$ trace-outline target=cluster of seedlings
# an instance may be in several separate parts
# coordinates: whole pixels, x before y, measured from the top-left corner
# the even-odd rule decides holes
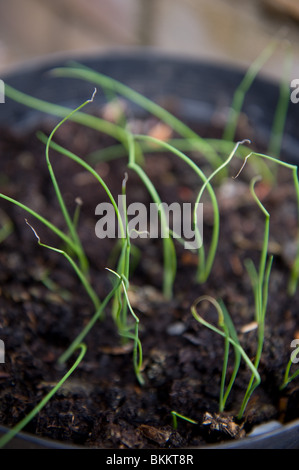
[[[279,154],[287,107],[286,82],[283,82],[269,149],[269,155],[248,151],[249,140],[234,142],[236,127],[244,98],[257,73],[263,64],[273,52],[275,45],[271,44],[248,71],[236,92],[227,124],[222,139],[211,141],[202,138],[177,118],[158,105],[120,82],[78,64],[53,70],[52,75],[85,80],[109,93],[115,104],[119,96],[135,103],[175,131],[179,138],[167,140],[132,132],[127,125],[124,113],[119,115],[117,122],[107,121],[81,111],[97,98],[96,89],[91,98],[73,110],[28,96],[6,85],[6,96],[22,104],[62,118],[49,136],[39,133],[38,137],[45,145],[45,155],[50,177],[67,228],[64,232],[46,218],[21,202],[1,193],[0,197],[20,207],[26,215],[25,221],[40,245],[65,257],[80,280],[94,308],[94,315],[57,361],[63,365],[78,350],[79,354],[73,365],[66,373],[61,380],[25,418],[0,440],[2,447],[41,410],[83,360],[86,350],[85,337],[104,317],[105,310],[109,304],[118,333],[124,341],[133,341],[133,366],[139,386],[144,385],[142,344],[139,337],[139,319],[130,303],[129,291],[130,285],[130,265],[133,254],[133,246],[127,217],[122,218],[116,201],[105,182],[91,164],[55,142],[55,133],[69,119],[113,137],[118,144],[108,149],[105,155],[127,155],[127,167],[138,175],[153,202],[159,207],[160,224],[167,236],[163,236],[163,293],[166,299],[172,299],[177,266],[176,253],[173,236],[159,195],[152,181],[143,168],[143,153],[163,149],[189,166],[198,178],[198,194],[195,203],[200,203],[205,192],[213,207],[212,235],[208,247],[205,242],[199,243],[196,279],[198,283],[204,284],[211,273],[218,247],[220,224],[219,208],[214,186],[215,181],[227,174],[227,167],[237,152],[244,162],[235,178],[239,176],[245,164],[252,164],[261,173],[250,182],[250,192],[258,210],[264,216],[264,234],[258,267],[250,258],[246,262],[246,268],[251,282],[255,306],[255,320],[257,327],[257,345],[254,360],[248,357],[239,340],[237,332],[228,310],[222,301],[207,295],[197,298],[191,307],[191,313],[197,322],[224,338],[223,364],[219,400],[219,411],[223,412],[243,359],[250,372],[250,377],[238,415],[239,420],[243,417],[248,401],[261,382],[259,366],[263,350],[265,321],[267,313],[268,292],[273,257],[269,255],[270,215],[255,192],[255,184],[263,176],[275,179],[276,166],[283,166],[292,172],[299,213],[299,187],[297,167],[271,155]],[[71,159],[90,174],[101,185],[114,208],[122,235],[118,241],[118,260],[115,266],[107,267],[107,276],[111,276],[111,290],[103,300],[99,298],[89,272],[89,261],[85,253],[77,230],[79,217],[79,209],[73,216],[69,213],[51,163],[50,154],[52,149],[61,154],[63,158]],[[44,244],[34,226],[33,219],[37,219],[60,238],[64,249]],[[187,153],[190,148],[198,150],[207,160],[212,169],[207,176],[199,166]],[[289,289],[290,296],[296,292],[299,274],[299,249],[290,274]],[[218,325],[208,322],[201,313],[201,306],[205,301],[217,309]],[[299,369],[291,374],[292,363],[290,358],[281,388],[285,387],[299,375]],[[5,239],[12,230],[8,217],[0,233],[0,241]],[[177,418],[196,423],[193,419],[173,410],[173,426],[177,428]],[[234,355],[233,371],[228,373],[228,360],[231,347]],[[194,209],[193,226],[197,237],[202,237],[198,230],[197,214]],[[122,195],[126,196],[127,180],[125,176],[122,185]]]

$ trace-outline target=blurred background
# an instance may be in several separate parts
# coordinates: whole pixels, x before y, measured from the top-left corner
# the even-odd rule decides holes
[[[294,60],[292,74],[294,78],[299,76],[299,0],[99,0],[0,0],[0,74],[5,72],[25,61],[54,53],[97,52],[106,52],[115,49],[148,46],[171,54],[187,56],[247,67],[258,55],[276,34],[283,34],[293,46]],[[280,76],[286,47],[282,45],[263,69],[263,73],[275,78]]]

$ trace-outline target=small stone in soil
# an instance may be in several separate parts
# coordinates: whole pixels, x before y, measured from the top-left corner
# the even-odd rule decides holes
[[[159,444],[160,445],[165,445],[170,438],[173,431],[171,427],[158,428],[153,426],[145,425],[144,424],[139,427],[139,429],[144,436],[149,439]]]
[[[245,436],[245,432],[242,427],[234,422],[231,416],[222,416],[218,414],[211,414],[206,412],[203,417],[202,425],[208,427],[209,434],[214,434],[216,433],[220,435],[226,435],[232,438],[240,438]]]

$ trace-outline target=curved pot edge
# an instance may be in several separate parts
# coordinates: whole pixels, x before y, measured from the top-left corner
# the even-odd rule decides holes
[[[262,433],[251,437],[250,435],[243,439],[198,447],[190,447],[190,450],[195,450],[208,449],[212,450],[223,449],[293,449],[299,449],[299,419],[290,423],[283,425],[272,431]],[[19,432],[3,449],[89,449],[88,447],[71,443],[67,444],[57,441],[35,436],[29,433],[23,432]],[[10,430],[6,427],[0,425],[0,437]],[[162,449],[166,451],[170,449]]]

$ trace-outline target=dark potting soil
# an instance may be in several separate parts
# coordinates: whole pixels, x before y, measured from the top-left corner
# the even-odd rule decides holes
[[[140,336],[144,358],[143,375],[145,386],[139,386],[133,371],[132,344],[121,341],[111,317],[110,304],[106,311],[104,320],[96,325],[86,338],[87,352],[79,367],[39,414],[24,429],[38,436],[91,447],[108,448],[164,448],[198,446],[230,439],[244,438],[255,425],[274,419],[284,423],[299,417],[299,386],[296,380],[281,393],[279,389],[291,351],[290,342],[299,335],[298,315],[299,295],[291,297],[287,294],[289,266],[294,258],[294,241],[296,237],[297,210],[290,170],[278,168],[278,183],[272,188],[264,181],[257,184],[256,191],[271,215],[269,252],[275,255],[271,274],[263,353],[259,369],[262,381],[251,397],[242,420],[236,419],[250,376],[249,368],[242,362],[224,413],[219,414],[218,406],[223,353],[223,339],[193,319],[190,308],[197,297],[207,294],[224,302],[233,320],[243,347],[251,359],[255,357],[257,329],[252,329],[254,318],[254,298],[244,259],[251,258],[258,265],[264,229],[264,216],[250,195],[248,181],[258,171],[247,165],[238,179],[232,179],[243,162],[236,158],[230,167],[228,175],[216,189],[221,213],[221,230],[218,250],[211,275],[205,284],[195,283],[197,256],[176,243],[178,266],[172,301],[166,300],[161,293],[163,277],[163,256],[161,239],[134,239],[139,254],[132,258],[134,269],[131,275],[130,301],[140,320]],[[63,249],[61,241],[32,216],[7,201],[1,200],[1,225],[8,218],[14,223],[14,230],[0,245],[0,336],[5,345],[5,364],[0,364],[0,422],[10,428],[27,415],[60,379],[75,359],[75,353],[64,368],[58,367],[56,361],[93,315],[93,307],[68,261],[62,256],[40,246],[24,219],[28,219],[43,243]],[[0,178],[1,192],[26,204],[63,229],[64,224],[47,169],[44,147],[33,132],[28,136],[19,136],[5,129],[0,140]],[[100,239],[95,236],[95,205],[108,200],[103,190],[89,173],[65,157],[51,151],[51,161],[70,213],[74,212],[79,197],[82,202],[78,230],[89,259],[92,284],[102,299],[110,291],[111,281],[105,267],[114,268],[113,256],[116,240]],[[164,202],[194,202],[201,184],[193,172],[177,158],[155,150],[145,159],[144,166]],[[94,165],[116,198],[120,193],[124,174],[128,172],[127,201],[150,203],[151,199],[135,173],[126,168],[126,157]],[[67,122],[57,133],[55,140],[82,157],[112,144],[111,139]],[[204,197],[204,243],[209,246],[212,231],[213,211],[208,199]],[[179,419],[177,431],[172,427],[172,410],[198,422],[194,425]],[[213,307],[202,307],[200,313],[216,325],[217,317]],[[206,165],[197,153],[190,153],[202,166]],[[232,372],[233,354],[231,350],[228,373]],[[47,134],[53,129],[49,123],[43,126]]]

